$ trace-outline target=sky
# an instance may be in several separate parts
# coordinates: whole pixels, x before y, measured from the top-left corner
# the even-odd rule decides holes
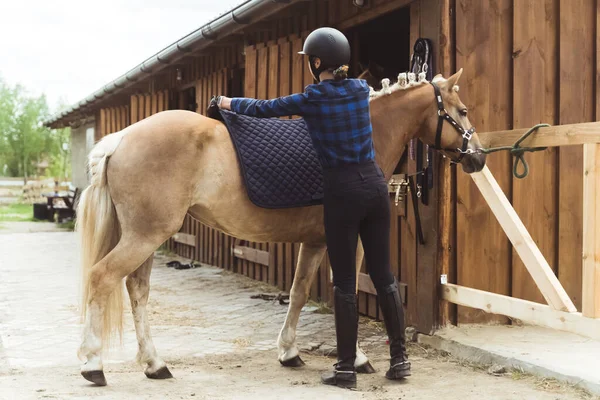
[[[167,46],[242,2],[242,0],[99,0],[0,0],[0,77],[12,85],[19,83],[27,88],[34,95],[46,94],[50,107],[54,110],[60,100],[71,104],[79,101]]]

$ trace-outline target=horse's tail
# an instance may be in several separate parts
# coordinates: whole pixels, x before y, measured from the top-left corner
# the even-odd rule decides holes
[[[124,135],[123,131],[106,136],[90,152],[88,159],[91,183],[82,193],[77,208],[77,213],[76,229],[79,234],[81,243],[82,293],[82,318],[85,320],[87,314],[90,297],[91,282],[90,277],[93,266],[105,257],[117,244],[120,238],[120,228],[114,204],[109,191],[106,172],[109,157],[114,153]],[[113,333],[118,332],[121,339],[123,330],[123,286],[121,282],[110,295],[105,306],[102,336],[102,342],[105,346],[109,345]]]

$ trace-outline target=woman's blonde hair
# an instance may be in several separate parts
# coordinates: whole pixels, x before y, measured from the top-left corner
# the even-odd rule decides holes
[[[348,72],[349,68],[348,65],[342,65],[333,71],[334,79],[336,80],[340,80],[348,78]]]

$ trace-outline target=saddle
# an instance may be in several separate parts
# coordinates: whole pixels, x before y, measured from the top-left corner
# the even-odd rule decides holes
[[[219,110],[219,115],[229,130],[237,155],[246,189],[250,199],[257,206],[271,209],[312,206],[322,204],[323,200],[323,177],[322,168],[315,151],[304,119],[256,118],[238,114],[225,110]]]

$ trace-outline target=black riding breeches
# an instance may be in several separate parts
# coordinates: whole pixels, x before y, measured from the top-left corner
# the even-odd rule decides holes
[[[354,293],[356,289],[356,251],[359,235],[363,245],[367,269],[376,288],[381,288],[395,282],[390,267],[390,206],[387,183],[381,170],[374,161],[361,164],[353,164],[324,170],[324,222],[329,256],[333,274],[333,283],[345,293]]]

